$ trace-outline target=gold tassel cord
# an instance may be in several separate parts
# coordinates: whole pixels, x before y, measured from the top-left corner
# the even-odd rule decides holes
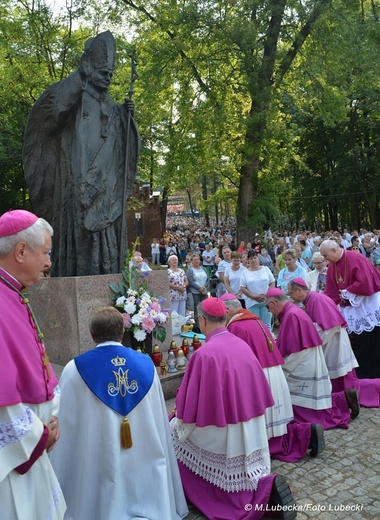
[[[121,444],[122,448],[127,449],[131,448],[132,446],[132,441],[130,425],[127,417],[124,417],[121,426]]]
[[[259,320],[257,321],[266,339],[269,352],[274,350],[274,345],[273,343],[262,326]]]

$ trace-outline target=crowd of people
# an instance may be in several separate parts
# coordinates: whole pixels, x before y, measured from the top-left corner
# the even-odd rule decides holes
[[[380,273],[376,267],[378,246],[375,232],[372,242],[358,235],[359,243],[331,232],[322,237],[306,233],[282,236],[270,232],[236,248],[232,220],[222,229],[188,232],[177,228],[159,241],[155,258],[168,264],[169,289],[178,313],[187,308],[187,295],[191,293],[197,325],[206,342],[191,356],[179,389],[174,410],[168,419],[160,382],[150,358],[122,345],[124,326],[122,316],[113,306],[93,310],[89,325],[95,348],[69,361],[58,382],[46,353],[43,337],[24,290],[37,283],[49,265],[53,230],[46,221],[25,210],[13,210],[0,217],[0,291],[3,311],[0,315],[1,356],[0,373],[0,515],[8,520],[40,520],[44,518],[74,520],[135,519],[156,520],[185,518],[188,513],[186,498],[211,520],[255,520],[272,511],[282,519],[296,518],[297,508],[285,476],[271,473],[271,458],[290,462],[319,455],[325,447],[324,429],[345,428],[359,415],[360,405],[380,407]],[[141,274],[151,269],[138,253],[130,262]],[[274,319],[278,325],[272,333]]]

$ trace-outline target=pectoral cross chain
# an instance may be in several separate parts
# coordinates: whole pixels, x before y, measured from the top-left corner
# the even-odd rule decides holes
[[[46,353],[46,350],[44,353],[43,363],[47,371],[48,376],[50,377],[50,368],[49,364],[50,362],[49,358]]]

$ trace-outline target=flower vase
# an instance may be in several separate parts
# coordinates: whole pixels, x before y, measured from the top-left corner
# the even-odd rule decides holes
[[[137,341],[132,332],[130,331],[125,331],[123,337],[122,343],[126,346],[130,347],[136,351],[139,347],[142,352],[146,354],[151,355],[153,350],[153,341],[152,334],[147,334],[145,340],[141,342]]]

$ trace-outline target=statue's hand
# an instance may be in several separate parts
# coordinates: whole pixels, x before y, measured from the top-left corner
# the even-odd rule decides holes
[[[132,100],[128,99],[126,99],[123,104],[124,109],[133,113],[134,111],[134,104]]]

